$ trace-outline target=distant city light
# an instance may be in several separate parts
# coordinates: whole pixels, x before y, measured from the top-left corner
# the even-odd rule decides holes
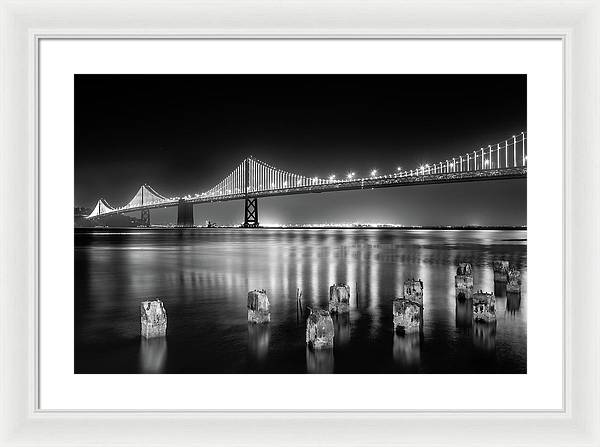
[[[377,170],[375,169],[374,168],[371,172],[371,176],[375,176],[377,174]]]
[[[349,173],[348,172],[347,177],[348,179],[352,179],[355,175],[355,173],[353,172]]]
[[[329,180],[332,181],[335,179],[336,175],[334,174],[333,174],[329,176]]]
[[[401,167],[397,167],[397,171],[402,171],[402,168]]]

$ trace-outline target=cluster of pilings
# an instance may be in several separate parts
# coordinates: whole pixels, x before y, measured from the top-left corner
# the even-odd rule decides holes
[[[480,290],[474,293],[473,269],[470,263],[459,263],[455,277],[456,321],[457,327],[468,328],[473,328],[474,343],[485,351],[493,351],[496,329],[496,314],[497,308],[496,304],[497,294],[501,296],[505,293],[507,298],[506,309],[511,312],[518,310],[520,306],[521,288],[521,275],[519,270],[507,260],[493,260],[492,265],[494,276],[494,292]]]
[[[495,335],[496,311],[496,297],[494,293],[481,290],[474,292],[473,268],[470,263],[458,263],[455,279],[456,314],[457,327],[474,327],[474,334],[482,334],[485,340],[489,340],[490,331]],[[305,338],[307,349],[313,352],[333,348],[335,335],[342,330],[339,325],[336,331],[332,315],[339,319],[348,318],[350,303],[350,287],[344,283],[336,283],[329,287],[329,300],[327,309],[310,307],[306,322]],[[414,334],[421,335],[423,330],[424,286],[422,280],[413,278],[404,281],[402,297],[396,297],[392,301],[393,331],[403,339]],[[143,338],[148,339],[166,336],[167,326],[167,315],[163,302],[159,299],[145,301],[141,302],[141,334]],[[506,283],[507,311],[518,310],[520,304],[521,284],[521,275],[519,270],[507,261],[497,260],[493,261],[494,283]],[[249,290],[247,298],[247,321],[250,326],[268,324],[271,320],[270,303],[266,290]],[[302,292],[298,289],[296,294],[297,308],[297,315],[302,316]],[[398,349],[394,348],[401,357],[415,349],[409,349],[402,343],[398,342]],[[319,364],[322,360],[311,356],[310,361]],[[418,343],[418,338],[411,343]]]

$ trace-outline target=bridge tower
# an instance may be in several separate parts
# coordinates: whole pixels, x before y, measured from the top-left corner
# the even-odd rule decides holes
[[[259,227],[258,210],[258,202],[256,197],[249,197],[248,191],[250,176],[249,168],[250,168],[249,158],[246,158],[244,162],[245,180],[244,184],[245,190],[245,216],[244,220],[243,227],[248,228],[255,228]]]
[[[141,217],[142,225],[146,227],[150,227],[150,210],[147,208],[143,208],[141,211]]]
[[[177,222],[177,226],[188,227],[193,227],[194,225],[193,204],[185,201],[184,199],[179,199],[177,210],[178,210]]]

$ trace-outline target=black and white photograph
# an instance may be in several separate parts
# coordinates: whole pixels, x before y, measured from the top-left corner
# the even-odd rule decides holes
[[[74,374],[527,374],[527,74],[75,74],[74,85]]]

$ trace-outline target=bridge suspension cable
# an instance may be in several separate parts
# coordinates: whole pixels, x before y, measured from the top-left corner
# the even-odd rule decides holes
[[[168,200],[166,197],[156,192],[153,188],[146,184],[145,184],[140,187],[135,195],[125,207],[126,208],[131,208],[138,207],[151,204],[156,204]]]
[[[106,201],[106,200],[102,198],[97,201],[97,203],[95,207],[88,217],[92,217],[100,215],[114,210],[115,208],[111,207]]]
[[[329,185],[333,188],[357,184],[361,188],[368,182],[379,181],[388,184],[406,177],[447,174],[452,178],[452,174],[477,171],[500,171],[506,169],[527,168],[527,132],[522,132],[503,141],[431,164],[426,163],[414,169],[408,170],[399,169],[392,174],[377,175],[378,170],[371,170],[370,177],[355,177],[353,172],[345,178],[336,178],[333,174],[327,179],[300,175],[278,168],[251,156],[245,159],[221,181],[204,193],[173,198],[168,198],[160,194],[147,184],[142,185],[127,205],[115,208],[111,206],[103,199],[99,199],[89,218],[104,214],[156,206],[175,204],[179,201],[191,201],[201,199],[216,200],[241,198],[253,193],[272,192],[284,195],[287,191],[296,192],[300,189],[306,189],[308,193],[314,186]]]
[[[307,186],[324,184],[329,181],[315,177],[308,177],[277,168],[253,157],[248,157],[220,182],[209,190],[201,194],[202,197],[218,197],[256,192],[296,188]]]
[[[447,174],[472,171],[494,170],[512,168],[527,167],[527,132],[522,132],[518,135],[514,135],[510,138],[486,147],[482,147],[473,151],[432,164],[426,163],[413,170],[407,170],[401,171],[395,175],[402,177],[436,174]]]

